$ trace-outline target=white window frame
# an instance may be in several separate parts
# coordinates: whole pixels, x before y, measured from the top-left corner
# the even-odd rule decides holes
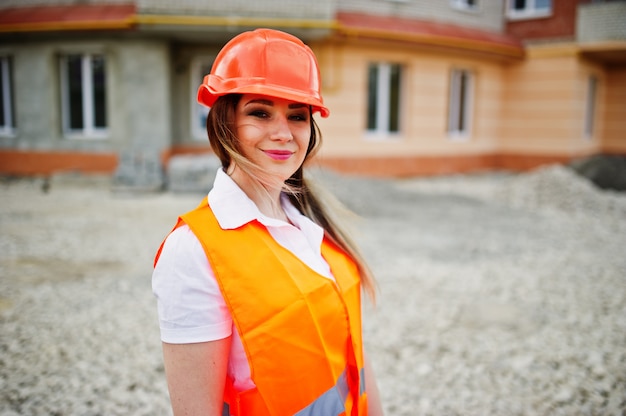
[[[479,0],[474,0],[475,5],[474,3],[473,5],[469,4],[470,0],[450,0],[450,3],[453,8],[465,11],[471,11],[473,12],[478,11],[479,6],[478,5]]]
[[[518,10],[514,8],[515,0],[507,0],[506,6],[507,8],[507,16],[509,20],[519,20],[539,18],[548,17],[552,15],[553,4],[555,0],[550,0],[550,5],[546,8],[537,8],[537,0],[526,0],[526,7],[522,10]]]
[[[108,127],[95,127],[94,102],[95,98],[92,77],[92,64],[94,56],[105,56],[101,54],[77,53],[75,54],[64,54],[60,59],[60,75],[62,120],[62,124],[64,136],[68,138],[87,139],[102,139],[107,138],[109,132]],[[69,78],[67,62],[69,57],[79,55],[81,58],[81,83],[82,103],[83,129],[75,129],[71,128],[70,117]],[[105,112],[108,117],[108,107],[105,100]],[[106,76],[106,56],[105,59],[105,78]]]
[[[599,79],[594,75],[590,75],[587,79],[587,86],[585,106],[584,131],[584,137],[588,139],[593,139],[596,128],[598,95]]]
[[[202,82],[205,75],[207,74],[204,68],[210,68],[214,62],[215,56],[201,56],[193,59],[190,68],[190,117],[191,133],[193,141],[206,141],[207,137],[206,126],[198,122],[201,120],[205,120],[210,110],[205,106],[197,102],[197,95],[198,89]]]
[[[366,129],[368,138],[398,138],[402,130],[402,104],[403,100],[402,93],[403,76],[404,70],[402,65],[398,63],[382,62],[372,62],[368,64],[368,72],[372,65],[378,67],[376,86],[376,92],[377,102],[375,118],[375,126],[372,130],[369,126],[369,97],[367,101],[368,105],[366,116]],[[389,102],[391,91],[390,85],[391,81],[392,66],[397,66],[400,72],[400,80],[399,93],[397,105],[398,109],[398,131],[393,131],[389,130],[389,125],[391,114],[391,110]],[[369,81],[368,79],[367,94],[369,95]]]
[[[474,74],[471,70],[458,68],[453,68],[450,73],[448,114],[447,125],[448,136],[452,139],[462,140],[468,139],[471,133],[472,124],[474,93]],[[465,75],[465,83],[461,82]]]
[[[2,100],[4,113],[3,116],[5,121],[3,125],[0,125],[0,136],[5,137],[13,137],[15,134],[15,125],[13,109],[13,94],[12,85],[13,81],[12,74],[11,60],[9,56],[0,56],[0,71],[2,75],[2,90],[3,94],[0,98]]]

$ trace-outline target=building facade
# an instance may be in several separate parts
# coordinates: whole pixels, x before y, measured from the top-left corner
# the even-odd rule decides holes
[[[223,44],[239,32],[259,27],[272,27],[296,34],[314,49],[321,67],[324,98],[332,116],[318,120],[325,142],[317,162],[345,172],[391,176],[452,173],[488,169],[524,169],[598,153],[626,153],[626,1],[557,0],[322,0],[315,2],[296,0],[231,1],[91,0],[1,0],[0,5],[0,174],[45,175],[67,171],[113,173],[125,158],[141,159],[136,162],[165,164],[171,155],[210,152],[204,127],[207,111],[194,101],[197,88]]]

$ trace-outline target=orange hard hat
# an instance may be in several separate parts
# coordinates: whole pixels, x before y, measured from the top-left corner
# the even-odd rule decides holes
[[[258,94],[281,98],[310,105],[314,112],[318,110],[323,118],[329,115],[329,109],[324,106],[320,90],[320,73],[317,61],[311,49],[296,37],[281,31],[269,29],[257,29],[242,33],[230,40],[222,49],[217,56],[209,74],[205,76],[197,95],[198,102],[209,107],[213,105],[219,96],[233,93],[244,94]]]

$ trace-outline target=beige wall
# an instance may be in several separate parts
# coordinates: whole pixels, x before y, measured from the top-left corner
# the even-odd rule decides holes
[[[462,167],[467,162],[470,169],[479,167],[529,168],[545,163],[566,161],[581,156],[604,151],[626,152],[626,75],[623,68],[608,69],[598,63],[583,59],[576,44],[560,44],[529,46],[526,59],[514,63],[476,58],[451,52],[426,50],[361,40],[358,44],[347,41],[343,43],[322,43],[313,45],[320,62],[324,82],[323,95],[331,113],[330,118],[318,120],[325,140],[321,156],[345,165],[360,163],[358,170],[365,172],[410,172],[427,161],[433,165],[422,171],[434,171],[441,163]],[[369,63],[378,61],[403,64],[403,87],[401,133],[395,136],[373,137],[366,131],[367,69]],[[475,78],[470,133],[465,139],[452,139],[447,132],[447,117],[449,101],[450,73],[455,68],[470,70]],[[584,130],[590,75],[598,80],[593,134],[589,137]]]
[[[504,98],[501,143],[501,150],[505,152],[529,152],[534,153],[549,152],[561,152],[572,133],[572,113],[571,109],[573,97],[572,87],[576,74],[574,62],[571,57],[550,57],[527,60],[521,64],[512,66],[505,74],[506,89]]]
[[[373,43],[347,44],[323,44],[313,45],[319,58],[324,82],[324,99],[332,114],[327,120],[317,118],[324,136],[323,155],[360,157],[369,156],[414,156],[452,154],[476,154],[495,151],[499,136],[503,90],[503,68],[500,63],[468,58],[457,57],[451,54],[442,54]],[[367,70],[369,62],[382,62],[399,63],[403,65],[403,89],[401,121],[401,132],[396,136],[373,136],[366,131]],[[474,98],[472,108],[472,126],[470,135],[463,139],[451,139],[447,132],[447,120],[450,73],[453,68],[467,69],[474,74]]]
[[[602,126],[601,113],[603,108],[602,101],[605,83],[602,69],[581,61],[574,46],[557,46],[550,49],[545,47],[529,48],[529,56],[524,62],[509,67],[504,74],[506,86],[504,96],[500,150],[506,153],[537,153],[571,155],[583,154],[599,149]],[[596,118],[596,132],[593,137],[586,137],[584,129],[584,123],[587,95],[588,77],[593,74],[598,78],[599,83]]]

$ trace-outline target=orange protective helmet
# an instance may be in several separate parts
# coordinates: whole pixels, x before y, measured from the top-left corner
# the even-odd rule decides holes
[[[296,37],[281,31],[269,29],[258,29],[242,33],[230,40],[217,55],[210,74],[206,75],[198,91],[197,100],[201,104],[211,107],[219,96],[234,93],[242,94],[247,93],[264,95],[281,98],[310,105],[314,112],[318,110],[323,118],[329,115],[329,109],[324,106],[320,90],[321,85],[319,67],[315,56],[311,49]]]

